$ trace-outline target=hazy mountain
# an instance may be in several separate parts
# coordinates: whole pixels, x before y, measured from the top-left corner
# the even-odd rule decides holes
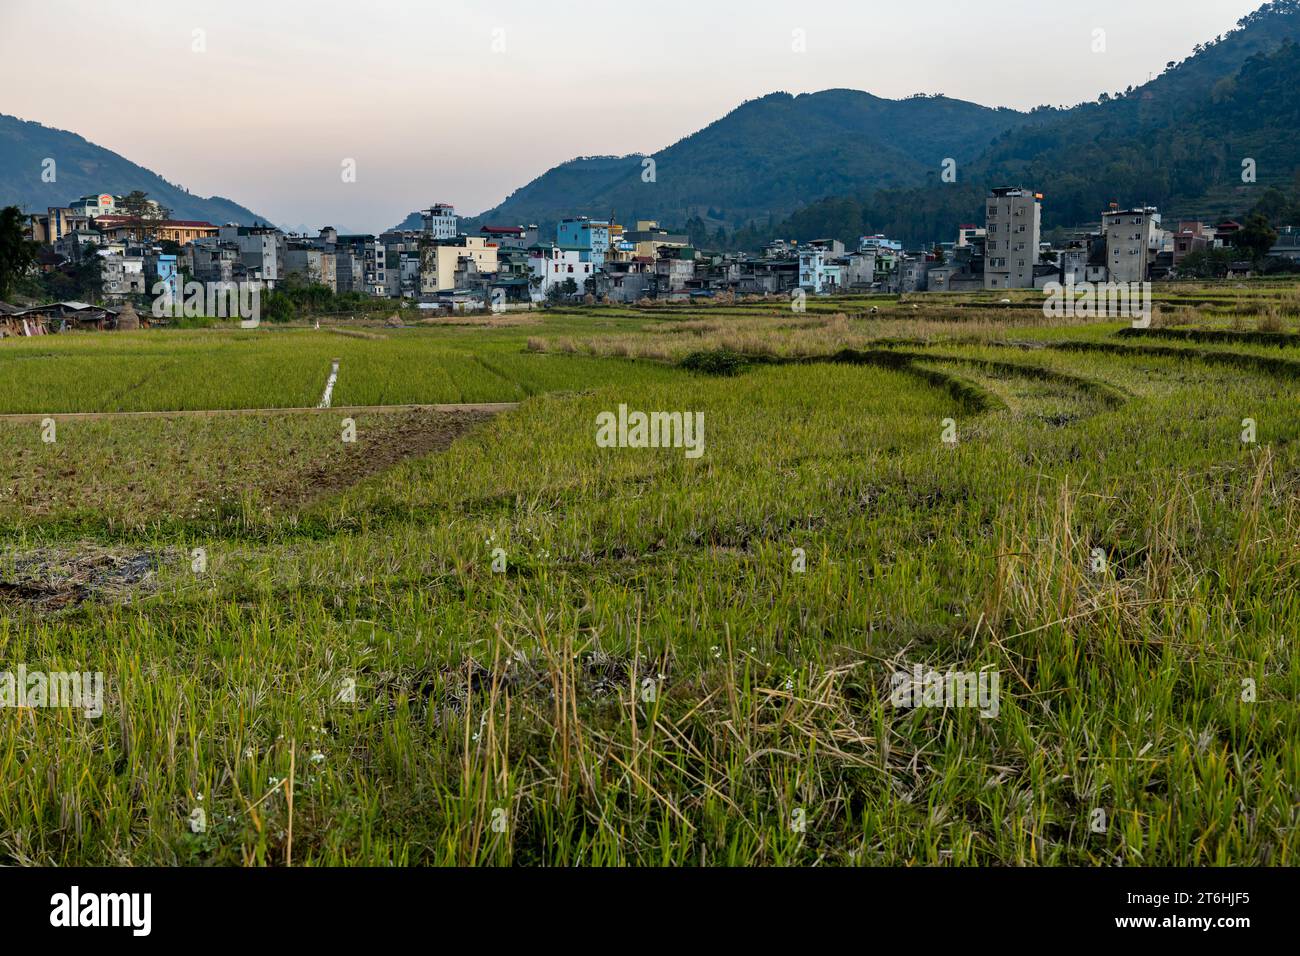
[[[0,114],[0,206],[16,205],[26,212],[44,212],[49,206],[64,206],[80,197],[102,192],[124,195],[137,188],[170,209],[174,218],[204,220],[217,224],[232,222],[246,224],[268,221],[235,201],[221,197],[200,197],[187,192],[153,172],[75,134]],[[55,160],[55,182],[45,182],[41,179],[46,157]]]
[[[1300,38],[1300,0],[1275,0],[1240,21],[1236,30],[1197,46],[1183,62],[1151,65],[1163,73],[1140,88],[1106,92],[1094,102],[1022,113],[941,97],[923,97],[892,101],[849,89],[794,96],[779,92],[746,103],[709,126],[654,155],[656,182],[642,182],[643,156],[578,158],[549,170],[467,225],[537,223],[546,228],[565,215],[615,216],[623,223],[651,217],[713,242],[722,227],[728,245],[753,246],[774,233],[804,239],[829,235],[847,240],[878,230],[912,242],[947,238],[957,223],[979,221],[985,194],[990,186],[1024,184],[1047,194],[1044,216],[1047,227],[1096,221],[1108,202],[1159,204],[1169,215],[1236,214],[1254,203],[1253,192],[1290,179],[1300,164],[1300,124],[1295,123],[1295,54],[1280,48]],[[1256,161],[1258,184],[1242,183],[1242,160]],[[942,181],[942,162],[948,157],[957,161],[957,183]],[[419,215],[411,215],[401,228],[419,228]]]
[[[846,239],[870,232],[886,232],[913,243],[949,237],[954,224],[979,221],[987,188],[998,185],[1023,185],[1045,193],[1044,222],[1047,227],[1095,223],[1110,202],[1158,204],[1167,217],[1236,215],[1251,207],[1268,186],[1289,183],[1300,167],[1300,46],[1300,0],[1279,0],[1240,20],[1237,30],[1198,46],[1187,60],[1167,65],[1163,74],[1141,87],[1106,94],[1097,101],[1072,108],[1034,111],[1029,121],[1002,135],[972,163],[961,169],[958,184],[886,191],[864,190],[812,203],[776,228],[779,233],[802,239],[831,235]],[[1252,159],[1257,182],[1243,182],[1243,162]],[[734,237],[742,246],[758,243],[758,231]]]
[[[973,159],[1000,134],[1029,120],[1026,114],[936,96],[889,101],[860,91],[839,89],[795,96],[778,92],[745,103],[704,129],[648,157],[654,161],[653,181],[646,182],[645,155],[583,157],[559,165],[513,193],[502,204],[467,223],[517,224],[538,223],[545,227],[568,215],[615,216],[628,224],[639,217],[679,225],[692,216],[730,229],[750,221],[784,217],[811,199],[871,187],[913,185],[938,172],[948,157],[960,163]],[[419,228],[419,217],[413,213],[400,227]]]

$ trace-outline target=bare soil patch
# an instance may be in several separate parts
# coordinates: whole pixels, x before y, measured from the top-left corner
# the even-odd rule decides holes
[[[493,417],[495,411],[475,409],[455,412],[418,410],[373,416],[358,420],[357,440],[355,444],[342,446],[342,452],[315,466],[289,484],[273,491],[271,500],[280,505],[299,506],[348,488],[369,477],[387,470],[406,460],[445,450],[456,440]]]
[[[176,549],[142,550],[106,548],[90,542],[9,555],[0,566],[0,605],[24,605],[41,611],[55,611],[78,605],[90,599],[127,604],[135,597],[154,592],[157,586],[157,568],[178,562],[180,553]]]

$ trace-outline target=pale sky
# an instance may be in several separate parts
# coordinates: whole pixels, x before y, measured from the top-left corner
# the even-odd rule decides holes
[[[430,202],[452,202],[462,214],[478,214],[547,169],[577,155],[656,152],[750,99],[778,90],[796,93],[844,87],[894,98],[935,91],[991,106],[1069,105],[1141,83],[1262,4],[1262,0],[1101,0],[1053,4],[1037,0],[817,0],[423,0],[0,0],[0,111],[78,133],[199,194],[228,196],[287,228],[333,224],[378,232]],[[343,182],[342,163],[355,160],[356,182]],[[1091,50],[1097,29],[1106,30],[1106,52]],[[805,31],[806,53],[794,52],[795,30]]]

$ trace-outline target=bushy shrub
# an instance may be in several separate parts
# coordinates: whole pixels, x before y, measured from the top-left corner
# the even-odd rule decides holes
[[[728,376],[738,374],[748,362],[744,355],[727,348],[692,352],[680,361],[680,366],[685,369],[711,375]]]

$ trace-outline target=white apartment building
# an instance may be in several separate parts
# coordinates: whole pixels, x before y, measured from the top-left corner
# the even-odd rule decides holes
[[[422,211],[423,227],[425,233],[430,237],[436,240],[448,240],[453,239],[457,236],[458,224],[458,218],[452,205],[439,203],[434,205],[428,209]]]
[[[532,276],[542,280],[538,290],[545,295],[553,286],[562,285],[566,279],[573,278],[579,295],[585,291],[584,281],[593,275],[594,264],[590,261],[583,261],[581,251],[576,249],[562,249],[557,246],[546,248],[537,246],[529,250],[529,269]]]

